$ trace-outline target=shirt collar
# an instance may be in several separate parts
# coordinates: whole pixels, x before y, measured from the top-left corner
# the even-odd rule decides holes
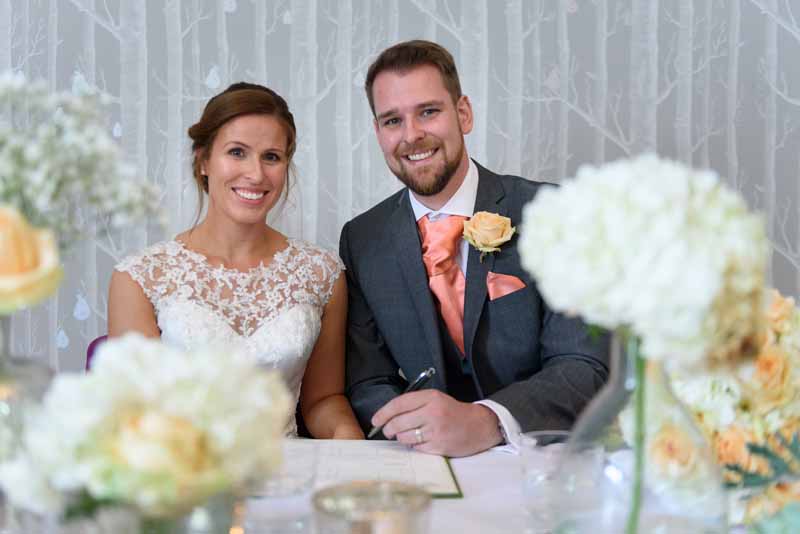
[[[469,158],[468,171],[461,185],[451,198],[437,211],[428,208],[417,199],[415,193],[409,191],[409,198],[415,216],[415,220],[417,221],[429,214],[433,214],[434,219],[438,214],[447,215],[458,215],[468,217],[473,215],[476,201],[478,185],[478,172],[475,163]]]

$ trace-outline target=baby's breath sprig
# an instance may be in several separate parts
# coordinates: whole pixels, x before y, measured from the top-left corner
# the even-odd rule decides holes
[[[107,224],[98,224],[97,228],[120,227],[138,219],[157,214],[159,194],[157,188],[137,176],[134,169],[122,161],[119,148],[107,130],[104,108],[111,102],[108,95],[89,93],[50,92],[43,82],[30,82],[21,73],[0,72],[0,189],[0,203],[13,205],[35,226],[55,229],[62,250],[85,233],[90,220],[104,220]]]

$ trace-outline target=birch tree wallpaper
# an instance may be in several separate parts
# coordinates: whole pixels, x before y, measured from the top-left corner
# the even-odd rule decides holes
[[[371,114],[362,88],[367,66],[380,50],[400,40],[423,38],[440,42],[456,57],[464,91],[473,100],[476,129],[467,137],[470,155],[493,170],[551,182],[567,181],[582,163],[599,163],[648,151],[698,166],[713,168],[765,215],[772,244],[771,281],[784,293],[797,296],[800,285],[800,61],[800,6],[793,0],[163,0],[144,2],[119,0],[0,0],[0,70],[10,69],[47,82],[53,90],[100,90],[113,96],[107,126],[142,179],[160,186],[165,225],[143,225],[114,238],[106,236],[77,243],[65,260],[66,278],[57,295],[38,307],[14,316],[13,352],[40,358],[61,371],[83,368],[87,343],[105,332],[107,289],[114,264],[127,254],[190,227],[197,215],[197,194],[191,177],[186,128],[197,120],[207,99],[236,80],[265,84],[287,98],[298,126],[297,174],[288,201],[274,223],[284,232],[336,250],[341,225],[400,187],[383,161],[374,136]]]

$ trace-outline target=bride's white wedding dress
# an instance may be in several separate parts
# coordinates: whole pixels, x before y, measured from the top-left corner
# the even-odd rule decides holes
[[[141,287],[154,308],[163,342],[186,349],[209,346],[237,348],[244,351],[264,366],[278,370],[297,401],[307,361],[319,335],[323,310],[332,294],[335,281],[344,267],[338,256],[326,250],[302,241],[290,239],[287,247],[275,254],[268,265],[260,265],[245,272],[213,265],[201,254],[188,249],[180,242],[175,240],[158,243],[121,261],[114,269],[129,274]],[[293,416],[287,429],[287,435],[297,433]]]

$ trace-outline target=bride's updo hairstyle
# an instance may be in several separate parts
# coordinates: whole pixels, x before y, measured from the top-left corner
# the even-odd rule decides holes
[[[204,193],[208,194],[208,177],[201,173],[202,163],[209,157],[212,146],[218,132],[225,124],[239,116],[257,114],[273,116],[284,126],[287,139],[287,157],[289,164],[289,174],[283,194],[285,200],[290,186],[289,179],[293,173],[292,158],[296,148],[296,128],[293,116],[284,98],[265,86],[243,82],[239,82],[231,85],[222,92],[211,98],[206,105],[199,121],[188,129],[188,134],[192,141],[193,161],[192,165],[194,179],[198,188],[199,202],[198,219],[203,207]]]

